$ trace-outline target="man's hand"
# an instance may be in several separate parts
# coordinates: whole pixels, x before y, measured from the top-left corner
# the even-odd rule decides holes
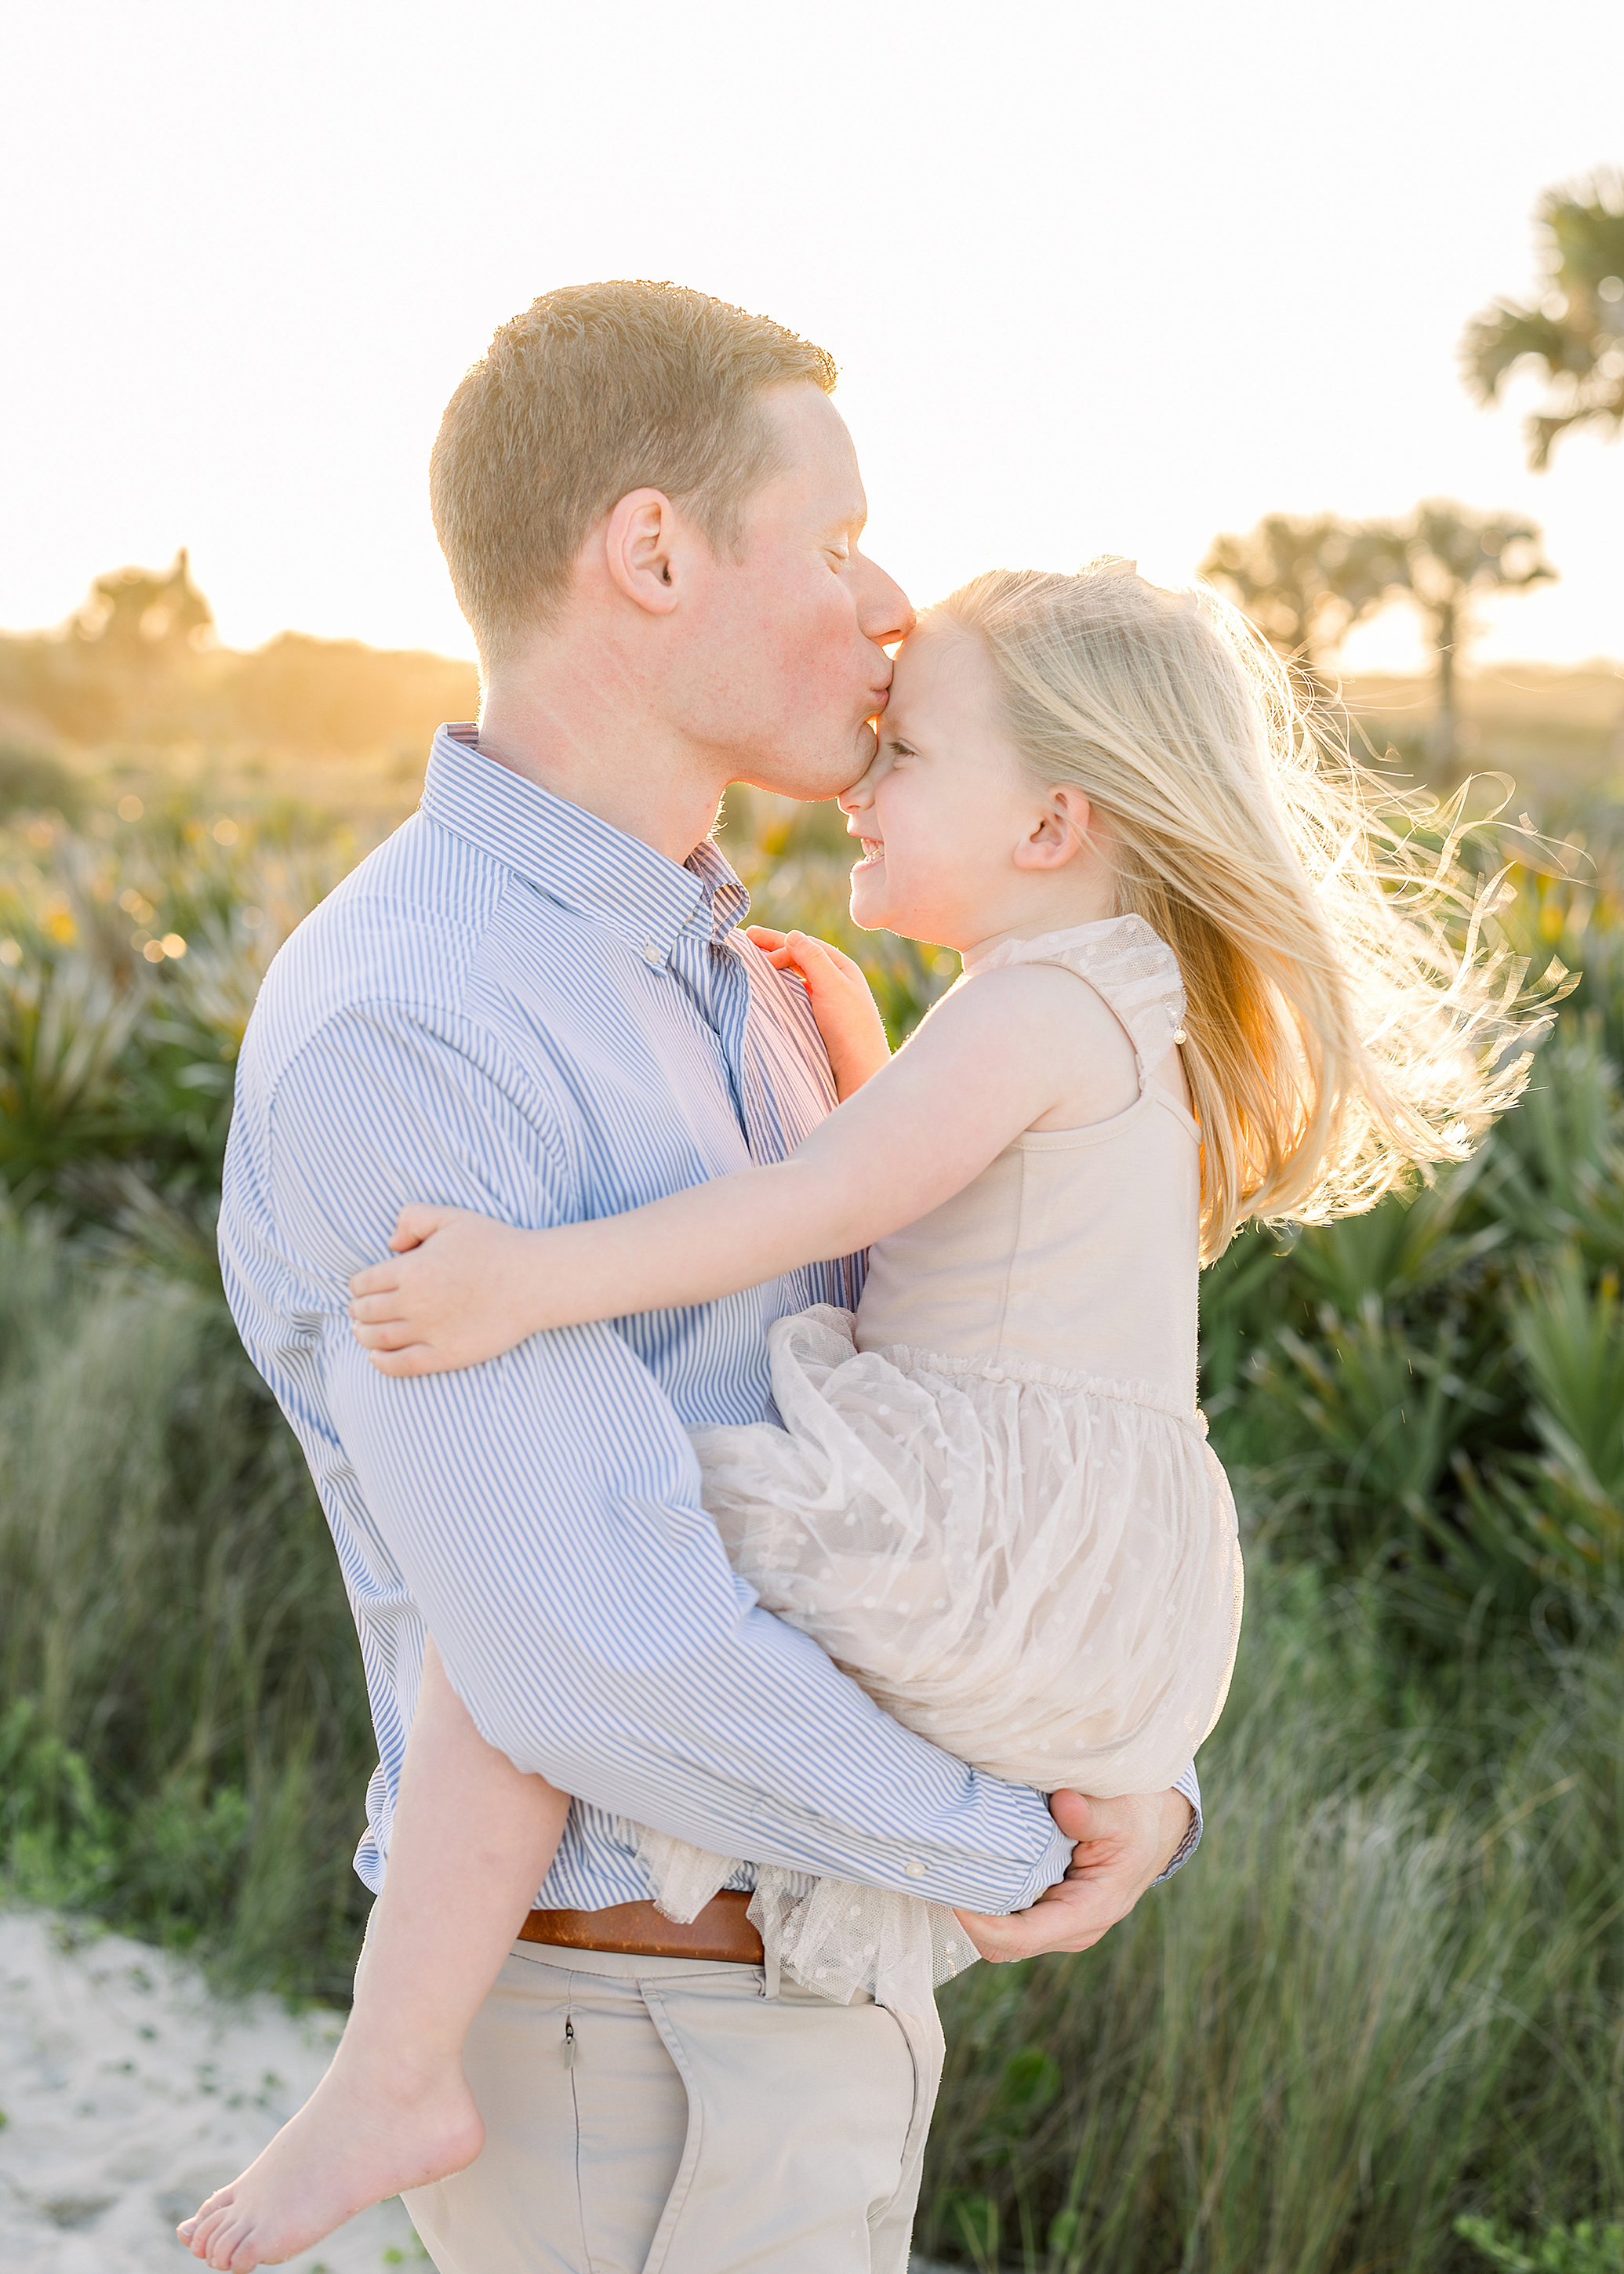
[[[806,985],[842,1103],[887,1062],[891,1054],[883,1023],[863,973],[855,961],[831,944],[800,931],[781,932],[764,926],[748,926],[748,936],[777,968],[793,970]]]
[[[1051,1797],[1050,1811],[1061,1830],[1074,1841],[1072,1860],[1064,1878],[1028,1909],[1006,1917],[959,1911],[956,1915],[983,1960],[1003,1963],[1048,1953],[1086,1950],[1132,1910],[1139,1897],[1165,1871],[1189,1831],[1194,1815],[1189,1802],[1177,1791],[1091,1800],[1071,1791],[1059,1791]]]

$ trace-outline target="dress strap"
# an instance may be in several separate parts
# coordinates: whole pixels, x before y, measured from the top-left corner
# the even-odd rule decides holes
[[[1105,1000],[1127,1032],[1135,1048],[1140,1090],[1170,1047],[1183,1039],[1187,998],[1175,956],[1141,916],[1128,915],[1034,937],[1006,940],[982,957],[966,957],[966,968],[970,975],[1017,963],[1059,964],[1084,980]]]

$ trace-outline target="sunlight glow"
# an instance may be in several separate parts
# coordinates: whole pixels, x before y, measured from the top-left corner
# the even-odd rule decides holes
[[[1046,0],[1016,16],[904,0],[834,0],[814,12],[708,0],[675,12],[635,0],[609,14],[472,0],[456,11],[295,0],[268,14],[180,0],[71,0],[15,14],[7,34],[13,102],[0,169],[11,217],[0,625],[61,621],[97,573],[128,561],[162,568],[184,543],[228,643],[252,645],[283,628],[469,653],[427,517],[426,458],[443,401],[497,324],[549,285],[608,275],[670,275],[771,313],[832,348],[871,496],[870,549],[924,601],[993,562],[1064,566],[1114,550],[1167,580],[1187,578],[1213,536],[1273,511],[1395,514],[1433,494],[1539,520],[1561,583],[1489,609],[1481,654],[1568,660],[1624,651],[1624,451],[1575,436],[1541,477],[1524,465],[1522,390],[1491,411],[1475,407],[1456,373],[1462,328],[1492,297],[1538,290],[1532,210],[1542,189],[1617,159],[1624,12],[1601,0],[1562,11],[1563,68],[1530,71],[1527,20],[1499,5],[1473,17],[1373,0],[1351,41],[1337,15],[1267,2],[1234,17],[1178,0],[1151,13]],[[1349,657],[1368,669],[1420,661],[1410,621],[1397,609],[1357,633]]]

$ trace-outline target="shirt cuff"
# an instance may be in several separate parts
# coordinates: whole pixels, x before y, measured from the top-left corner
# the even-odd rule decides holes
[[[1063,1881],[1071,1862],[1074,1844],[1056,1826],[1026,1887],[1011,1907],[1011,1913],[1028,1909],[1052,1887]]]
[[[1161,1885],[1184,1866],[1193,1855],[1199,1843],[1203,1829],[1203,1818],[1199,1781],[1193,1762],[1176,1781],[1174,1788],[1188,1800],[1193,1811],[1192,1820],[1184,1839],[1167,1866],[1154,1884]]]

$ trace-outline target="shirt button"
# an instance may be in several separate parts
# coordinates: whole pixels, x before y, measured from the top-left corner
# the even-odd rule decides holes
[[[658,967],[663,964],[665,959],[658,945],[653,940],[648,940],[643,943],[643,953],[646,962],[652,966]]]
[[[905,1866],[905,1875],[914,1880],[927,1877],[927,1867],[921,1861],[911,1860]]]

